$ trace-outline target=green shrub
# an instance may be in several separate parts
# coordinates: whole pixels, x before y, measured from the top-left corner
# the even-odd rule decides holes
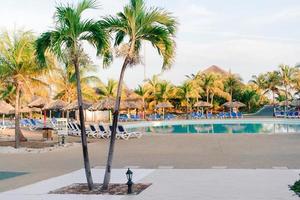
[[[296,195],[298,195],[300,198],[300,180],[296,181],[293,185],[289,185],[290,190],[294,191]]]

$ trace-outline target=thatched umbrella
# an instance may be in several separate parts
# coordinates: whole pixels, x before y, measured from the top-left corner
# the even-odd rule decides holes
[[[31,107],[42,108],[49,102],[47,99],[40,97],[38,97],[36,98],[28,104],[28,107],[33,108]]]
[[[3,126],[4,124],[4,116],[5,114],[9,114],[13,112],[14,111],[14,107],[4,101],[0,101],[0,114],[2,114],[3,122]]]
[[[50,101],[45,98],[41,97],[38,97],[36,98],[31,102],[28,105],[29,108],[34,108],[32,107],[38,108],[42,108]],[[46,128],[46,119],[47,121],[46,111],[44,111],[44,128]]]
[[[62,100],[59,99],[52,101],[44,106],[43,109],[44,110],[61,110],[68,105],[67,102],[66,102]]]
[[[222,106],[230,108],[238,108],[247,106],[243,103],[236,101],[232,102],[227,102],[222,105]]]
[[[195,103],[194,106],[195,107],[201,107],[202,111],[202,115],[204,111],[202,110],[206,107],[211,107],[213,106],[209,103],[204,101],[199,101]]]
[[[280,102],[276,105],[283,106],[287,106],[291,105],[291,102],[289,101],[284,101]]]
[[[77,100],[73,102],[64,107],[63,110],[78,110],[79,106],[78,108],[78,102]],[[86,110],[90,108],[92,104],[92,103],[87,101],[83,101],[83,105],[82,105],[84,110]]]
[[[20,109],[20,113],[25,113],[36,112],[40,112],[43,111],[39,108],[34,107],[30,108],[27,106],[28,107],[24,107]]]
[[[45,105],[43,108],[43,110],[49,110],[50,114],[50,119],[51,117],[51,111],[54,110],[54,111],[61,110],[68,105],[67,102],[63,101],[64,100],[56,99],[58,100],[53,100]]]
[[[96,103],[91,106],[90,106],[89,110],[95,111],[100,110],[110,110],[114,109],[115,103],[115,99],[110,97],[106,97],[108,98],[105,98]]]
[[[163,119],[165,119],[165,108],[173,108],[174,106],[169,102],[160,102],[162,103],[158,103],[156,106],[157,109],[162,108],[163,112]]]

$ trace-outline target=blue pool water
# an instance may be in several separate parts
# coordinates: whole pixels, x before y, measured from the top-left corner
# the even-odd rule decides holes
[[[206,122],[198,122],[193,121],[190,123],[186,121],[184,123],[168,122],[161,122],[145,123],[145,125],[132,126],[127,128],[128,130],[133,131],[139,131],[149,133],[162,133],[185,134],[256,134],[263,133],[267,134],[282,133],[300,133],[300,121],[287,122],[281,121],[264,121],[260,122],[256,121],[243,121],[231,120],[233,121],[219,122],[221,121],[213,122],[214,121]]]
[[[28,173],[22,172],[12,172],[4,171],[0,171],[0,181],[2,180],[11,178],[19,176],[26,174]]]

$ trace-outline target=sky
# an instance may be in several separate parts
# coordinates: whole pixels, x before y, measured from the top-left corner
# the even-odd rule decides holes
[[[155,74],[160,74],[161,78],[169,80],[175,84],[180,84],[186,79],[185,75],[198,72],[212,65],[217,65],[227,70],[240,74],[244,81],[248,81],[252,75],[277,69],[279,64],[287,64],[293,66],[300,62],[300,0],[253,0],[249,1],[233,0],[146,0],[147,5],[160,7],[172,12],[179,22],[178,32],[176,38],[176,56],[175,61],[171,69],[165,72],[161,72],[162,60],[150,44],[145,44],[142,53],[144,64],[127,69],[125,76],[125,82],[130,87],[135,87],[143,82],[144,78],[150,78]],[[55,6],[59,3],[77,2],[77,0],[0,0],[0,28],[10,30],[19,29],[32,30],[36,35],[53,28],[53,15],[55,11]],[[117,57],[108,69],[102,69],[101,60],[95,56],[95,50],[87,45],[85,49],[99,69],[97,75],[105,82],[110,78],[118,79],[122,61]],[[88,11],[84,16],[99,19],[103,16],[121,11],[123,6],[127,4],[129,0],[99,0],[100,9]]]

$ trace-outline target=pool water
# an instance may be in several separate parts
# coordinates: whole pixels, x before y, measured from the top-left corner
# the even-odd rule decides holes
[[[128,128],[128,130],[133,131],[139,131],[149,133],[164,133],[185,134],[256,134],[263,133],[267,134],[282,133],[300,133],[300,123],[287,124],[283,123],[223,123],[203,123],[201,124],[186,124],[164,125],[154,126],[136,127]]]
[[[4,171],[0,171],[0,181],[6,179],[12,178],[26,174],[28,173],[22,172],[14,172]]]

